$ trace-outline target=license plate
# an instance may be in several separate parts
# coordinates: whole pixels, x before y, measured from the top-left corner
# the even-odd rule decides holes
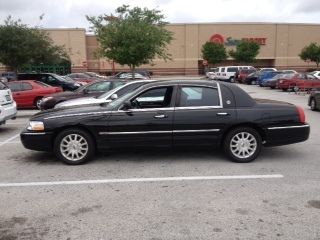
[[[11,101],[11,99],[10,95],[7,95],[5,96],[7,101]]]

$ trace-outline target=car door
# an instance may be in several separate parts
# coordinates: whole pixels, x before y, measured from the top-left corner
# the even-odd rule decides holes
[[[129,109],[120,109],[113,112],[109,118],[107,131],[100,131],[99,134],[103,142],[103,146],[118,147],[158,147],[163,146],[167,147],[172,145],[173,105],[174,107],[175,86],[170,86],[152,87],[146,90],[143,90],[138,94],[131,98],[129,102],[132,107]]]
[[[22,105],[20,106],[29,107],[34,106],[34,101],[36,97],[36,93],[35,93],[31,84],[27,82],[22,82],[21,92],[20,92],[22,100]]]
[[[200,145],[213,145],[217,144],[223,132],[236,117],[234,98],[230,90],[224,89],[228,95],[225,101],[226,107],[223,107],[223,99],[221,92],[220,86],[218,83],[216,87],[191,85],[181,85],[178,87],[176,104],[174,115],[173,134],[173,145],[179,147],[177,146],[191,145],[189,146]]]

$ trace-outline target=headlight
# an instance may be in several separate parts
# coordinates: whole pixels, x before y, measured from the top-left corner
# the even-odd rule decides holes
[[[82,86],[78,83],[75,83],[74,86],[78,87]]]
[[[27,127],[27,130],[38,131],[44,131],[44,123],[40,121],[30,121]]]

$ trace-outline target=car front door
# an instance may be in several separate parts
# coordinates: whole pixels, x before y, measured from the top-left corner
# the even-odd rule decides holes
[[[174,115],[173,136],[173,145],[177,147],[187,145],[193,146],[196,145],[214,145],[218,144],[222,134],[232,121],[234,121],[236,117],[235,105],[234,98],[230,90],[226,89],[224,90],[228,95],[225,101],[227,106],[224,109],[223,98],[221,92],[222,92],[219,85],[215,87],[203,86],[180,85],[177,92],[177,97]]]
[[[127,109],[121,108],[112,112],[111,116],[109,117],[107,131],[99,131],[99,135],[103,142],[102,145],[113,148],[118,147],[159,147],[163,146],[167,147],[172,145],[172,133],[173,117],[175,90],[175,86],[163,86],[159,87],[154,87],[144,90],[132,98],[127,103],[131,106]]]

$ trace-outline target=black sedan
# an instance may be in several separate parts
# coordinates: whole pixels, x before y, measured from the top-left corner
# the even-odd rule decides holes
[[[309,105],[312,111],[320,110],[320,89],[316,89],[316,90],[311,91],[308,101],[308,107]]]
[[[125,80],[102,80],[104,81],[99,81],[88,84],[83,86],[72,92],[71,91],[67,91],[65,92],[52,94],[42,99],[41,103],[40,104],[40,109],[43,110],[54,108],[56,104],[69,100],[78,98],[87,97],[96,97],[101,95],[102,94],[127,83],[127,81]]]
[[[235,85],[202,80],[182,80],[180,81],[162,81],[146,84],[136,90],[121,97],[106,105],[50,111],[45,111],[35,115],[31,118],[28,126],[21,134],[21,141],[26,148],[41,151],[53,151],[59,159],[68,164],[80,164],[91,159],[97,150],[106,150],[126,147],[135,149],[140,147],[152,149],[156,147],[187,147],[204,146],[211,147],[215,146],[222,147],[231,160],[242,163],[252,161],[258,156],[262,146],[274,146],[295,143],[307,140],[309,136],[309,125],[305,123],[304,111],[299,107],[287,103],[267,100],[254,100],[245,92]]]

